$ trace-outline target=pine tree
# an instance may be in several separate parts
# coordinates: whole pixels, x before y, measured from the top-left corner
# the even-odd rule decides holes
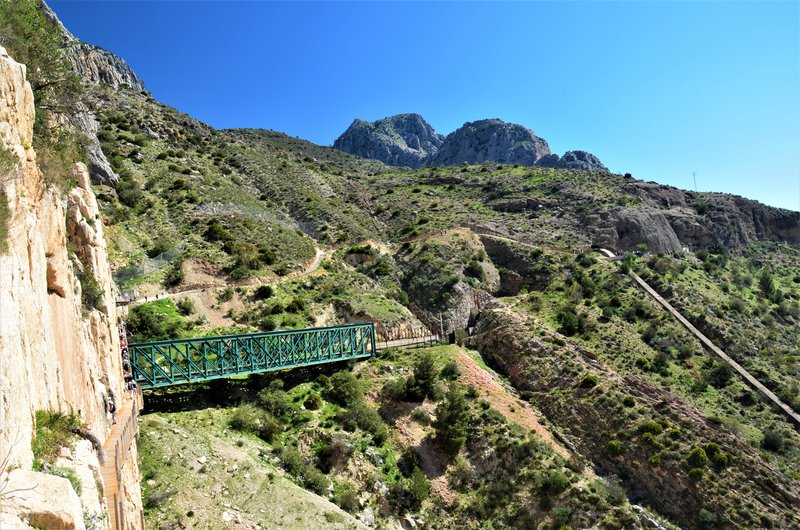
[[[456,455],[464,445],[467,437],[468,411],[463,391],[455,384],[451,384],[443,401],[437,405],[434,426],[436,433],[436,441],[445,452],[451,455]]]

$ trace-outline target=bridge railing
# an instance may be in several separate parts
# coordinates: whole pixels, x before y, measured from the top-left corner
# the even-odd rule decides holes
[[[151,388],[227,377],[337,361],[369,357],[375,354],[375,328],[373,322],[330,327],[164,341],[130,344],[129,349],[134,378],[141,388]]]

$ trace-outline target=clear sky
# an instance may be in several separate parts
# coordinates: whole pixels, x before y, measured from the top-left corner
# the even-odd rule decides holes
[[[466,121],[494,117],[525,125],[547,140],[555,153],[578,148],[598,155],[613,172],[631,172],[635,177],[692,189],[692,171],[696,171],[698,190],[737,193],[777,206],[800,210],[800,2],[547,2],[483,3],[307,2],[49,1],[51,6],[75,36],[125,57],[157,99],[218,128],[241,127],[270,128],[328,146],[356,118],[372,120],[403,112],[420,112],[440,133],[449,133]]]

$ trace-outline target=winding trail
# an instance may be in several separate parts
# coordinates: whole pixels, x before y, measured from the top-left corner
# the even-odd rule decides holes
[[[692,324],[665,299],[659,294],[635,272],[630,270],[629,274],[636,282],[640,286],[705,345],[709,349],[738,373],[748,384],[769,401],[778,409],[786,415],[796,428],[800,428],[800,415],[765,386],[715,344]],[[601,248],[600,252],[610,259],[617,258],[615,254],[609,250]]]
[[[133,301],[128,304],[129,306],[163,299],[173,299],[190,294],[200,293],[208,289],[222,288],[228,286],[239,286],[258,287],[264,285],[276,285],[302,277],[310,275],[317,271],[321,265],[326,255],[325,251],[318,247],[315,249],[315,257],[301,270],[297,270],[290,273],[285,276],[266,279],[267,280],[255,279],[255,281],[235,282],[222,285],[215,284],[199,285],[193,285],[187,288],[174,291],[166,291],[138,299]]]

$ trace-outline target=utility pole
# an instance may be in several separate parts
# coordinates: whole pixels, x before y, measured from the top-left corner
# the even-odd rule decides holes
[[[697,185],[696,176],[696,172],[694,171],[692,172],[694,183],[694,191],[697,192],[698,192]]]

